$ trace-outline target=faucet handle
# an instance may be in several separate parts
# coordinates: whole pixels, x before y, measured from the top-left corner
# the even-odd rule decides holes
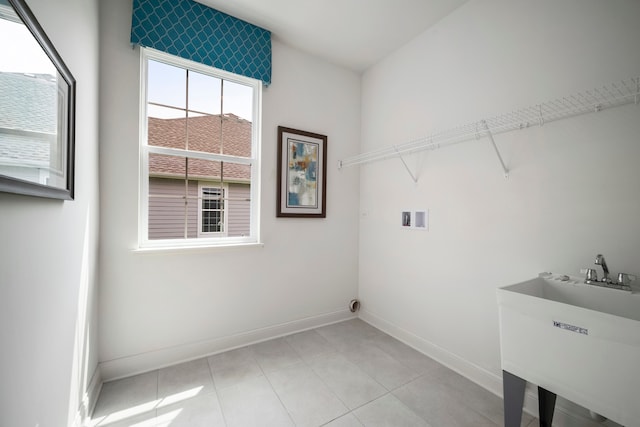
[[[638,279],[635,275],[633,275],[625,273],[619,273],[618,276],[618,283],[622,285],[628,285],[632,282]]]
[[[598,279],[596,270],[592,268],[588,268],[586,272],[586,281],[597,281]]]

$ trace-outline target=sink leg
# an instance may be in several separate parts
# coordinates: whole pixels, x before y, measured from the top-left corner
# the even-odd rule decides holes
[[[540,427],[551,427],[553,418],[556,399],[556,394],[553,393],[541,387],[538,387],[539,415]]]
[[[503,385],[504,407],[504,423],[505,427],[520,427],[521,423],[526,383],[524,379],[503,370]]]

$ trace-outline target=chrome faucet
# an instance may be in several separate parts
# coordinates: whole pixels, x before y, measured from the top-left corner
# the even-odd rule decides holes
[[[598,254],[596,257],[595,261],[595,265],[599,265],[602,267],[603,271],[603,276],[601,280],[603,282],[611,283],[611,279],[609,277],[609,271],[604,257],[602,254]]]
[[[598,280],[596,269],[590,268],[582,271],[587,273],[584,283],[601,287],[611,288],[628,291],[632,292],[631,284],[637,280],[637,276],[625,273],[619,273],[617,282],[610,277],[610,273],[604,257],[602,254],[597,254],[595,261],[595,265],[601,266],[603,273],[603,277]]]

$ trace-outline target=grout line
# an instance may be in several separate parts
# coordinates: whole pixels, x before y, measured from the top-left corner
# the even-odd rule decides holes
[[[386,387],[357,364],[348,357],[349,348],[338,348],[333,341],[328,339],[317,330],[330,325],[323,325],[323,326],[310,329],[308,331],[314,331],[327,345],[327,351],[305,358],[291,343],[288,337],[296,334],[291,334],[286,336],[273,338],[264,342],[280,340],[286,344],[286,347],[290,349],[311,372],[340,403],[345,407],[347,411],[334,419],[334,420],[350,414],[360,423],[362,422],[353,411],[355,411],[369,404],[390,394],[395,398],[400,400],[393,392],[417,380],[426,375],[430,371],[424,372],[412,368],[379,346],[375,340],[369,340],[366,334],[359,334],[357,329],[355,333],[360,337],[364,339],[384,354],[417,376],[394,388],[390,389]],[[356,407],[352,409],[344,402],[328,384],[316,371],[310,363],[317,358],[330,355],[337,354],[348,363],[354,366],[364,375],[375,383],[379,385],[384,392],[382,395],[372,398]],[[277,393],[264,368],[257,359],[255,351],[252,347],[257,344],[251,344],[239,348],[246,348],[250,351],[248,355],[251,361],[257,365],[261,374],[267,381],[271,389],[284,409],[292,422],[295,423],[291,414],[282,400],[281,396]],[[227,417],[223,408],[219,393],[221,390],[216,383],[214,376],[214,366],[210,360],[213,355],[201,357],[206,359],[209,375],[222,415],[223,420],[227,425]],[[156,399],[158,403],[161,398],[159,392],[159,374],[161,369],[154,370]],[[393,337],[387,333],[369,325],[376,330],[376,336],[386,336]],[[352,331],[348,330],[347,333],[341,333],[339,337],[348,338]],[[273,370],[275,371],[298,365],[297,364],[289,365]],[[156,419],[158,416],[158,410],[157,405],[153,409]],[[415,413],[411,408],[407,407],[410,410]],[[406,405],[401,401],[404,407]],[[223,354],[224,352],[216,354]]]
[[[228,424],[227,419],[220,397],[216,383],[214,379],[213,368],[211,365],[210,361],[210,357],[205,357],[206,362],[209,369],[209,373],[211,378],[212,383],[214,392],[216,396],[216,399],[218,403],[224,424],[226,427]]]
[[[291,421],[293,426],[297,426],[291,414],[285,405],[280,396],[276,391],[267,374],[265,370],[258,360],[257,361],[256,355],[254,349],[249,347],[256,345],[258,343],[248,346],[251,354],[251,357],[256,364],[259,368],[262,373],[262,375],[265,379],[269,385],[272,391],[280,403],[282,407]],[[281,337],[279,338],[273,338],[264,342],[274,341],[275,340],[283,338]]]
[[[269,378],[263,370],[263,374],[271,389],[283,408],[287,414],[293,425],[293,427],[297,425],[290,412],[275,389]]]

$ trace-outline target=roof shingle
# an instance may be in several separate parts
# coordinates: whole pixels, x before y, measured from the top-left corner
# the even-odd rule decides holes
[[[149,117],[148,122],[148,145],[171,148],[186,149],[203,152],[245,157],[251,157],[251,145],[252,123],[232,114],[225,114],[174,119],[164,119]],[[188,177],[193,178],[201,178],[220,179],[220,162],[197,159],[192,158],[187,161],[183,158],[155,154],[151,154],[149,161],[149,174],[157,176],[175,176],[184,177],[188,166]],[[250,166],[242,165],[226,162],[223,169],[225,179],[242,180],[250,180]]]

